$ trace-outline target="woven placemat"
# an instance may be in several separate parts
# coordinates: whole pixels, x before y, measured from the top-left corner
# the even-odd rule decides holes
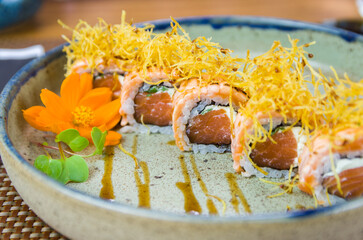
[[[0,239],[68,239],[54,230],[45,223],[38,217],[36,215],[22,199],[17,192],[11,182],[2,163],[0,161]]]

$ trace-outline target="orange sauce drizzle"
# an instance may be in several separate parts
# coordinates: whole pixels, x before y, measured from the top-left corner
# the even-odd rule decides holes
[[[252,213],[252,212],[248,203],[241,189],[240,189],[236,180],[236,176],[232,173],[226,173],[225,176],[229,184],[230,190],[230,191],[232,198],[231,202],[233,206],[236,213],[239,213],[239,204],[238,197],[240,200],[242,205],[247,213]]]
[[[104,164],[104,173],[103,177],[101,181],[102,185],[99,196],[102,198],[107,199],[113,199],[115,198],[113,188],[112,180],[111,178],[113,166],[114,148],[115,147],[108,146],[110,147],[106,147],[105,151]]]
[[[179,158],[180,163],[184,179],[185,182],[177,182],[176,185],[182,192],[184,196],[185,201],[184,202],[184,208],[186,213],[198,213],[198,214],[202,213],[202,210],[200,205],[193,192],[192,187],[191,181],[187,168],[184,157],[183,155],[180,155]]]

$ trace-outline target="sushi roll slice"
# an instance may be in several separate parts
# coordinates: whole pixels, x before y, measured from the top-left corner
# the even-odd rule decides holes
[[[235,170],[245,176],[257,175],[263,178],[265,171],[269,177],[280,177],[288,173],[289,168],[298,166],[298,157],[301,153],[307,138],[303,133],[303,129],[297,123],[296,119],[290,118],[285,119],[282,115],[274,111],[267,113],[258,112],[254,119],[247,118],[241,110],[238,114],[234,123],[234,132],[232,140],[232,154],[234,162],[233,166]],[[256,125],[262,126],[266,133],[257,132],[255,128]],[[260,135],[266,134],[260,139],[254,139],[255,134]]]
[[[129,125],[133,126],[139,124],[149,124],[162,127],[171,125],[172,121],[172,98],[175,90],[167,75],[164,71],[155,69],[149,69],[145,75],[141,72],[132,72],[126,75],[123,83],[123,87],[121,95],[121,104],[120,113],[122,117],[121,125],[124,126]]]
[[[73,72],[80,73],[78,74],[87,73],[92,74],[93,78],[93,87],[96,88],[103,87],[107,87],[111,89],[113,93],[113,99],[116,99],[120,97],[122,84],[125,76],[126,71],[119,67],[114,63],[109,63],[108,65],[104,64],[104,61],[100,60],[94,69],[90,68],[86,60],[78,60],[72,65],[71,70]]]
[[[300,158],[299,175],[299,188],[303,191],[316,196],[320,200],[326,203],[326,192],[347,199],[358,197],[363,195],[363,127],[350,127],[339,131],[334,134],[328,133],[322,133],[317,135],[311,142],[311,147],[306,147]]]
[[[140,28],[133,26],[125,21],[125,12],[123,12],[121,24],[110,25],[101,18],[95,26],[91,26],[82,20],[72,29],[61,22],[59,22],[63,27],[68,29],[73,32],[71,40],[66,37],[63,38],[69,43],[63,49],[67,56],[67,75],[73,72],[81,74],[86,72],[92,74],[94,79],[94,87],[109,87],[113,92],[113,99],[119,98],[124,74],[134,68],[135,57],[143,45],[151,39],[151,32],[152,26],[147,26]]]
[[[173,115],[172,119],[173,123],[174,136],[177,146],[183,151],[191,151],[204,153],[209,152],[224,152],[230,149],[231,137],[231,121],[234,119],[239,107],[244,105],[247,100],[247,98],[243,92],[229,86],[222,82],[217,84],[211,84],[203,87],[199,87],[197,79],[193,79],[181,86],[180,91],[175,94],[173,102],[174,106]],[[232,108],[229,106],[231,93]]]
[[[323,117],[322,111],[315,111],[321,100],[319,92],[310,92],[308,85],[315,85],[322,78],[311,66],[307,60],[307,54],[304,48],[310,45],[308,44],[297,46],[298,40],[289,39],[291,44],[291,48],[284,48],[279,41],[275,41],[270,50],[263,54],[254,58],[247,56],[241,88],[249,97],[248,102],[244,108],[240,110],[234,123],[234,132],[232,140],[232,155],[234,162],[233,168],[244,176],[271,177],[278,178],[283,176],[287,177],[290,169],[298,166],[298,158],[311,131],[317,127]],[[296,170],[291,172],[296,174]]]

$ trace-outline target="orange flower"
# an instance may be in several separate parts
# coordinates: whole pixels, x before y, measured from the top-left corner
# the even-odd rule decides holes
[[[50,131],[57,134],[69,128],[73,128],[79,131],[80,135],[92,141],[91,134],[92,127],[97,127],[102,131],[112,129],[120,120],[120,116],[119,112],[120,106],[120,99],[112,100],[112,91],[105,87],[93,89],[93,83],[92,76],[87,73],[80,75],[76,73],[72,73],[64,80],[61,87],[60,96],[46,89],[42,90],[40,96],[45,107],[41,106],[35,106],[23,111],[23,115],[26,121],[34,128],[44,131]],[[119,143],[122,135],[114,131],[108,131],[106,139],[105,145],[115,145]]]

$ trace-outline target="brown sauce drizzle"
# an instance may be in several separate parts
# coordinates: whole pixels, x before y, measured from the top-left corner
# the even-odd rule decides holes
[[[244,208],[247,213],[252,213],[252,212],[248,203],[241,189],[240,189],[236,180],[236,176],[232,173],[226,173],[225,176],[229,184],[231,194],[232,198],[231,202],[233,206],[236,213],[239,213],[239,202],[237,198],[237,196],[240,200]]]
[[[107,199],[113,199],[115,198],[113,190],[113,186],[111,177],[112,173],[113,166],[114,148],[115,147],[109,146],[105,148],[104,167],[104,173],[103,177],[101,181],[102,185],[99,196],[102,198]]]
[[[137,147],[138,135],[134,135],[133,139],[132,150],[132,154],[135,156],[137,153]]]
[[[198,213],[198,214],[202,213],[202,210],[200,205],[193,192],[192,188],[191,181],[185,161],[184,156],[180,154],[179,159],[184,179],[185,182],[177,182],[176,185],[182,192],[184,196],[185,201],[184,202],[184,208],[186,213]]]
[[[134,175],[136,183],[136,185],[138,189],[139,207],[150,208],[150,175],[148,167],[146,162],[142,161],[139,163],[144,177],[144,183],[142,183],[139,173],[137,169],[134,170]],[[134,135],[133,139],[132,150],[132,154],[135,156],[137,153],[137,149],[138,135]]]
[[[141,160],[140,164],[144,177],[144,183],[142,183],[138,172],[135,168],[134,174],[136,182],[136,184],[138,188],[138,193],[139,203],[138,205],[139,207],[150,208],[150,175],[148,167],[146,162],[142,161]]]
[[[212,200],[209,195],[208,190],[201,176],[196,164],[194,155],[190,155],[190,161],[192,165],[193,170],[198,180],[200,186],[203,192],[207,198],[207,202],[206,202],[209,213],[210,214],[214,215],[218,215],[218,211]]]
[[[170,140],[172,141],[168,141],[167,144],[170,145],[175,146],[176,144],[175,140]]]

